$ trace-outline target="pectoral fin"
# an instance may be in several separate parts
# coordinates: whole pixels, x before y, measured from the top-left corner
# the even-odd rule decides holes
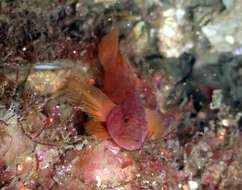
[[[85,80],[82,80],[76,77],[73,77],[68,79],[66,90],[67,94],[76,104],[78,108],[87,113],[91,118],[92,116],[94,120],[101,121],[106,121],[108,115],[115,105],[101,90],[87,83],[89,82]]]
[[[150,138],[156,139],[160,137],[161,137],[165,130],[164,125],[163,119],[161,114],[155,110],[152,110],[147,108],[145,109],[146,113],[146,118],[148,125],[148,129]]]
[[[96,138],[101,139],[110,139],[111,137],[108,132],[106,128],[103,123],[93,120],[90,120],[86,125],[85,127],[88,134],[89,134],[96,137]]]

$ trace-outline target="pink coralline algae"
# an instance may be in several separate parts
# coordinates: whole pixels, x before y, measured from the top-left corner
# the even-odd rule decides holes
[[[88,146],[82,150],[78,151],[72,151],[68,152],[65,158],[63,165],[58,166],[56,176],[59,179],[63,179],[67,175],[72,175],[71,179],[65,180],[63,181],[67,186],[74,183],[76,180],[86,183],[91,184],[98,187],[105,187],[109,188],[125,184],[134,179],[135,176],[136,166],[135,162],[128,156],[127,152],[123,152],[120,148],[111,141],[106,140],[96,145],[92,145]]]

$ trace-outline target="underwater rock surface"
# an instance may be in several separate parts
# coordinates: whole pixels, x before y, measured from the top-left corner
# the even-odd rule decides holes
[[[56,0],[21,0],[17,1],[1,0],[0,5],[0,189],[7,190],[183,190],[242,190],[242,66],[241,49],[241,0],[234,1],[222,0],[90,0],[72,0],[68,1]],[[105,121],[95,120],[83,107],[82,98],[68,95],[68,91],[77,92],[79,88],[68,89],[66,84],[72,79],[78,78],[92,89],[92,93],[82,90],[91,101],[85,108],[90,109],[98,103],[104,87],[105,69],[101,66],[98,46],[103,37],[114,29],[118,32],[119,50],[114,60],[127,66],[128,70],[123,70],[118,67],[113,70],[119,76],[126,76],[127,81],[131,83],[145,109],[148,134],[141,148],[134,151],[128,151],[118,145],[109,135]],[[99,116],[106,105],[102,103],[103,108],[91,112]],[[124,118],[122,127],[127,127],[131,118]],[[139,130],[130,130],[130,136],[136,137]],[[110,43],[108,47],[115,48],[115,44]],[[114,88],[119,88],[121,79]],[[94,124],[88,129],[90,123]]]
[[[220,52],[233,52],[236,54],[241,54],[239,52],[241,48],[242,42],[241,23],[240,19],[242,12],[242,4],[241,6],[242,1],[238,0],[239,1],[231,1],[230,5],[227,0],[226,2],[225,0],[226,10],[212,19],[212,21],[202,28],[203,33],[204,33],[209,40],[214,50]]]

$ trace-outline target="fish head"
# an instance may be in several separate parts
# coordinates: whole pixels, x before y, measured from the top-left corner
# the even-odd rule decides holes
[[[121,106],[117,104],[110,113],[107,120],[107,128],[110,135],[116,144],[117,144],[121,147],[127,150],[136,150],[141,148],[144,143],[148,133],[146,124],[147,125],[146,121],[144,117],[140,117],[135,113],[125,113]]]

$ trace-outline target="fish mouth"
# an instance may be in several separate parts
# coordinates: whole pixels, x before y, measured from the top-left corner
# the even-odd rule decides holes
[[[122,140],[115,138],[113,138],[114,142],[124,149],[132,151],[133,150],[137,150],[141,148],[143,144],[141,141],[137,142],[138,141],[131,141],[127,139],[128,140],[120,139]]]
[[[141,138],[137,139],[134,139],[130,137],[126,136],[120,136],[112,134],[110,134],[114,142],[122,148],[128,150],[133,151],[131,150],[136,150],[141,149],[145,141],[148,134],[148,132],[146,133],[144,133]]]

